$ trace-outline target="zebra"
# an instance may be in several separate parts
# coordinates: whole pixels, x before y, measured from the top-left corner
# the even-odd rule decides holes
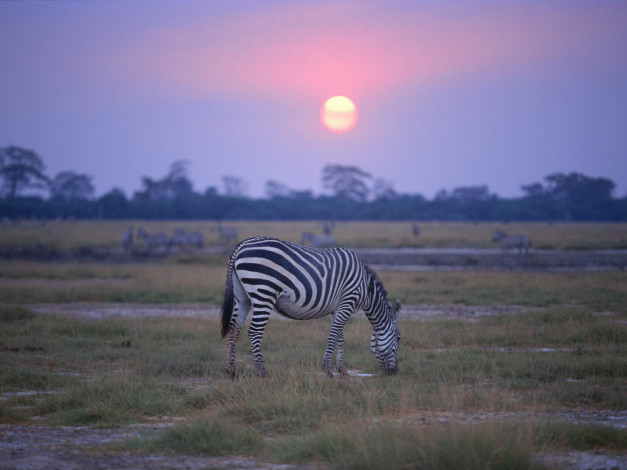
[[[242,327],[248,315],[253,313],[248,333],[257,375],[263,377],[267,375],[261,349],[261,338],[271,313],[276,312],[288,318],[303,320],[320,318],[329,315],[334,315],[321,365],[329,377],[333,377],[331,370],[332,355],[336,349],[336,365],[341,375],[347,374],[343,366],[343,329],[352,314],[360,308],[364,311],[373,328],[369,347],[387,375],[398,372],[397,350],[400,339],[398,327],[398,316],[401,305],[397,299],[390,307],[384,286],[373,269],[361,262],[354,252],[342,248],[316,249],[269,237],[254,237],[241,242],[234,250],[229,259],[223,305],[221,311],[221,336],[227,338],[226,372],[235,378],[235,347]]]
[[[420,234],[420,228],[418,224],[414,222],[412,225],[412,232],[415,237],[418,237]]]
[[[137,232],[137,237],[143,239],[145,243],[149,250],[157,249],[162,246],[168,251],[170,247],[171,242],[170,238],[166,234],[162,232],[155,234],[148,234],[144,229],[139,228]]]
[[[325,236],[326,235],[332,235],[334,229],[336,224],[335,221],[330,221],[325,223],[323,228]]]
[[[122,238],[122,243],[124,251],[128,251],[132,250],[133,242],[133,238],[134,230],[132,226],[128,226],[130,227],[123,233]]]
[[[501,246],[504,251],[508,251],[510,249],[514,249],[518,248],[520,254],[524,253],[523,252],[527,255],[531,246],[531,242],[530,238],[526,235],[507,235],[506,233],[499,230],[496,230],[493,236],[492,241],[493,243],[500,242]]]
[[[203,246],[204,238],[201,232],[185,232],[183,229],[177,228],[174,234],[170,240],[171,245],[178,245],[181,249],[186,249],[190,246],[194,246],[200,248]]]
[[[303,244],[308,244],[313,247],[320,248],[335,247],[335,240],[332,234],[319,235],[315,235],[309,232],[303,232],[301,242]]]

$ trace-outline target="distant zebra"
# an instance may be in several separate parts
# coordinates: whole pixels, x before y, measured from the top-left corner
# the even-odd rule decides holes
[[[506,233],[499,230],[496,230],[492,240],[493,243],[500,242],[501,246],[504,251],[507,251],[511,249],[518,249],[521,254],[523,253],[528,254],[529,249],[531,246],[531,242],[530,238],[526,235],[507,235]]]
[[[415,237],[418,237],[420,234],[420,228],[418,224],[419,223],[413,223],[412,226],[412,232]]]
[[[242,327],[248,315],[253,313],[249,331],[249,339],[257,374],[262,377],[267,375],[261,349],[261,339],[271,313],[276,312],[289,318],[303,320],[334,315],[321,365],[331,378],[331,362],[333,354],[337,348],[337,367],[340,373],[345,373],[343,366],[343,329],[352,314],[359,309],[363,309],[374,330],[369,345],[386,374],[397,373],[397,350],[400,337],[398,326],[399,300],[389,305],[384,287],[377,275],[369,266],[363,264],[352,251],[340,248],[330,249],[315,249],[268,237],[258,237],[243,241],[233,251],[228,264],[224,300],[221,313],[221,337],[227,337],[227,351],[226,370],[233,377],[235,373],[235,347]]]
[[[204,238],[201,232],[185,232],[183,229],[177,228],[174,234],[170,240],[171,245],[178,246],[182,249],[186,249],[189,247],[194,247],[201,248],[204,243]]]
[[[236,242],[238,237],[238,232],[237,228],[224,226],[220,223],[218,226],[218,232],[220,241],[224,243]]]
[[[320,248],[326,248],[335,247],[335,240],[332,234],[319,235],[315,235],[309,232],[304,232],[302,236],[301,243],[304,244],[308,244],[313,247]]]
[[[330,221],[325,223],[323,228],[325,235],[332,235],[333,231],[335,227],[335,221]]]
[[[122,244],[125,251],[129,251],[132,249],[133,243],[133,238],[134,230],[132,226],[131,226],[123,233],[122,238]]]
[[[139,228],[137,232],[137,237],[143,239],[145,244],[150,251],[163,247],[165,250],[169,251],[170,245],[170,238],[166,234],[162,232],[155,234],[148,234],[144,229]]]

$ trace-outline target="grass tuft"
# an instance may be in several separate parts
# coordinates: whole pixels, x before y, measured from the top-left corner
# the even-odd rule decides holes
[[[536,467],[532,460],[533,449],[531,435],[527,428],[519,426],[515,427],[500,424],[472,425],[414,429],[397,425],[374,424],[331,429],[300,439],[293,439],[275,444],[271,452],[275,457],[283,461],[301,463],[313,460],[338,468],[357,469],[401,468],[434,469],[464,468],[469,470],[478,469],[527,469]]]
[[[223,419],[211,416],[207,416],[188,423],[175,425],[155,437],[129,443],[128,446],[153,452],[172,454],[179,454],[209,456],[245,455],[258,454],[262,449],[264,444],[259,434],[244,427],[233,424]]]
[[[31,320],[35,318],[35,313],[25,308],[20,306],[0,305],[0,323],[9,323],[22,322]]]

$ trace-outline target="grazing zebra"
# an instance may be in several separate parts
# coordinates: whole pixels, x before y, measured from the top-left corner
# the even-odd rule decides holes
[[[304,232],[302,236],[301,243],[304,244],[308,244],[313,247],[320,248],[329,248],[335,246],[335,240],[332,234],[319,235],[315,235],[309,232]]]
[[[321,365],[330,378],[332,356],[337,347],[337,367],[340,373],[345,373],[343,366],[343,328],[354,311],[363,309],[374,330],[369,345],[386,374],[397,373],[397,350],[400,337],[398,326],[399,300],[389,305],[382,282],[371,268],[361,262],[353,252],[342,248],[326,249],[316,249],[268,237],[259,237],[244,240],[233,251],[228,264],[224,301],[221,313],[221,335],[227,338],[227,351],[226,370],[233,377],[235,373],[235,348],[240,331],[248,315],[253,313],[249,331],[249,339],[257,374],[262,377],[267,375],[261,349],[261,339],[270,314],[276,312],[289,318],[303,320],[334,315]]]
[[[332,235],[333,231],[335,227],[335,221],[331,221],[325,223],[323,228],[325,235]]]
[[[122,244],[125,251],[128,251],[132,249],[133,243],[133,236],[134,230],[132,226],[131,226],[123,233],[122,238]]]
[[[237,241],[238,236],[238,232],[237,228],[223,226],[222,224],[219,224],[218,227],[219,240],[225,243],[233,242]]]
[[[527,254],[531,246],[531,242],[530,238],[526,235],[508,235],[500,230],[496,230],[492,240],[493,243],[500,242],[501,246],[504,251],[508,251],[510,249],[518,249],[519,253],[523,253]]]
[[[150,234],[143,230],[144,229],[139,228],[137,232],[137,237],[143,239],[145,244],[151,251],[160,247],[164,247],[165,249],[169,251],[170,245],[170,238],[166,234],[162,232],[155,234]]]
[[[170,240],[171,245],[178,245],[181,249],[186,249],[191,246],[199,248],[203,247],[204,239],[202,233],[198,232],[185,232],[183,229],[177,228],[174,234]]]

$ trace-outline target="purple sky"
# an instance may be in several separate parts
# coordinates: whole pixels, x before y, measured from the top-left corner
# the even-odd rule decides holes
[[[36,151],[43,159],[50,177],[65,169],[92,175],[98,196],[118,186],[129,196],[141,187],[141,176],[157,179],[166,175],[172,162],[185,159],[196,191],[222,186],[222,175],[237,175],[247,183],[251,197],[263,196],[265,182],[274,179],[293,189],[321,191],[321,169],[328,163],[355,165],[392,184],[397,191],[433,197],[437,190],[484,184],[500,196],[520,196],[520,185],[541,181],[548,173],[577,171],[592,177],[610,177],[617,185],[615,196],[627,195],[627,1],[323,2],[180,2],[151,0],[126,2],[0,1],[0,146],[15,145]],[[347,134],[332,134],[319,123],[320,106],[328,97],[346,94],[358,106],[360,122]]]

